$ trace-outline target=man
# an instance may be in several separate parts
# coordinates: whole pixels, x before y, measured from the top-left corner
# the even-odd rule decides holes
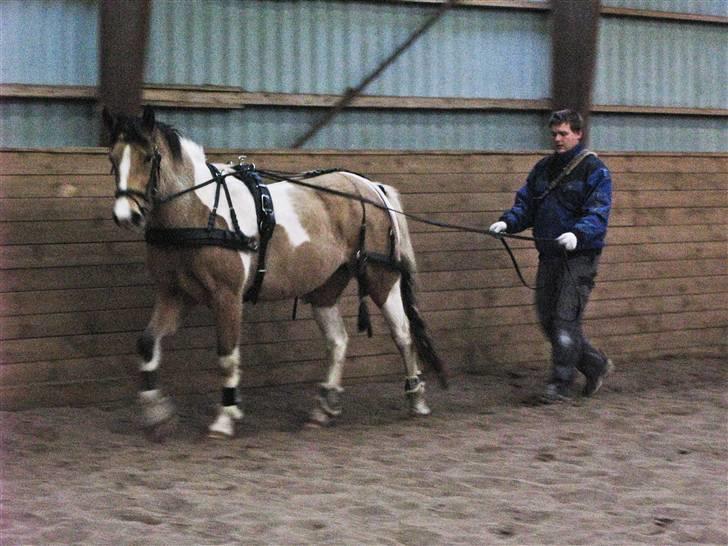
[[[491,233],[516,233],[532,227],[539,255],[537,278],[536,305],[541,326],[552,347],[552,366],[551,375],[540,401],[550,403],[569,399],[576,369],[587,378],[581,394],[588,396],[594,395],[613,366],[603,353],[591,346],[582,332],[581,321],[589,295],[594,285],[599,258],[604,244],[611,204],[611,179],[609,171],[599,158],[581,145],[583,119],[574,110],[561,110],[553,113],[548,121],[555,153],[540,160],[531,171],[524,186],[516,193],[514,205],[489,227]]]

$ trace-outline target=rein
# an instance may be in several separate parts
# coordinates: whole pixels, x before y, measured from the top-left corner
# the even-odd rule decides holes
[[[291,174],[258,169],[254,165],[242,164],[235,167],[233,172],[225,173],[215,172],[213,178],[173,194],[155,200],[155,204],[164,204],[193,191],[214,183],[218,183],[218,192],[221,184],[228,191],[224,183],[225,178],[238,175],[242,171],[248,173],[254,173],[262,178],[277,182],[287,182],[321,192],[338,196],[372,206],[379,209],[401,215],[419,223],[452,230],[491,236],[499,240],[508,254],[513,266],[520,281],[524,286],[532,290],[537,289],[527,282],[511,248],[506,239],[530,241],[554,242],[554,239],[503,233],[495,234],[486,229],[477,227],[433,220],[411,213],[391,208],[381,203],[354,193],[324,187],[306,181],[307,179],[326,174],[343,171],[337,168],[316,170],[298,174]],[[232,218],[235,218],[233,210]]]
[[[149,203],[160,205],[170,202],[186,194],[214,183],[218,184],[214,205],[207,228],[195,228],[147,231],[146,239],[148,243],[169,246],[184,244],[194,246],[214,245],[232,249],[257,251],[259,246],[255,240],[244,235],[240,230],[225,179],[231,175],[246,183],[253,194],[259,219],[262,212],[273,216],[272,203],[266,187],[265,196],[258,196],[246,180],[251,176],[258,180],[262,178],[278,182],[287,182],[321,192],[338,196],[372,206],[381,210],[401,215],[416,222],[441,228],[490,236],[500,240],[510,259],[516,273],[522,285],[532,290],[539,288],[528,284],[515,256],[506,239],[530,241],[555,242],[554,239],[503,233],[493,233],[483,228],[434,220],[393,208],[381,203],[354,193],[324,187],[305,181],[310,178],[344,170],[336,168],[309,171],[299,174],[294,174],[256,169],[254,165],[241,163],[233,167],[232,172],[223,173],[208,163],[213,178],[162,198],[158,197],[158,183],[161,158],[159,151],[155,148],[150,180],[144,193],[134,190],[117,190],[115,197],[127,196],[135,200],[140,197]],[[225,190],[235,231],[212,229],[221,187]],[[255,302],[265,270],[265,264],[258,268],[254,290],[245,298]],[[273,217],[273,227],[260,222],[261,239],[265,238],[265,246],[270,238],[275,222]],[[563,260],[571,280],[576,283],[568,267],[567,252],[563,249]],[[579,161],[591,153],[577,155]],[[264,184],[259,184],[258,188],[265,188]]]

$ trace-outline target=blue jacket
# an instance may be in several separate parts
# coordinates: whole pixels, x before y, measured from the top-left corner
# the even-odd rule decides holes
[[[595,156],[588,156],[555,188],[544,196],[550,181],[555,179],[574,156],[584,148],[580,145],[563,154],[553,154],[540,160],[531,171],[524,186],[517,191],[513,207],[499,218],[507,224],[507,233],[517,233],[533,226],[534,238],[553,239],[566,232],[573,232],[577,238],[576,253],[588,252],[597,253],[603,249],[611,205],[611,175],[604,163]],[[560,255],[562,251],[557,243],[538,240],[535,245],[541,255]]]

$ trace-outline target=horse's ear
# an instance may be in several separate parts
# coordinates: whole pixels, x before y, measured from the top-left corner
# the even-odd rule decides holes
[[[116,123],[115,117],[110,113],[105,105],[102,110],[102,117],[104,125],[110,135],[114,134],[114,130]]]
[[[155,115],[153,110],[151,106],[145,105],[143,110],[142,121],[144,129],[151,133],[153,131],[155,124]]]

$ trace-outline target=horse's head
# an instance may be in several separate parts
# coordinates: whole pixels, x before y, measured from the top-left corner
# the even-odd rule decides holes
[[[147,106],[144,110],[142,117],[115,116],[104,107],[102,114],[104,123],[110,135],[109,159],[112,165],[116,186],[113,218],[118,225],[132,229],[143,229],[146,221],[146,216],[153,207],[158,191],[161,156],[159,150],[155,133],[156,124],[153,110]]]

